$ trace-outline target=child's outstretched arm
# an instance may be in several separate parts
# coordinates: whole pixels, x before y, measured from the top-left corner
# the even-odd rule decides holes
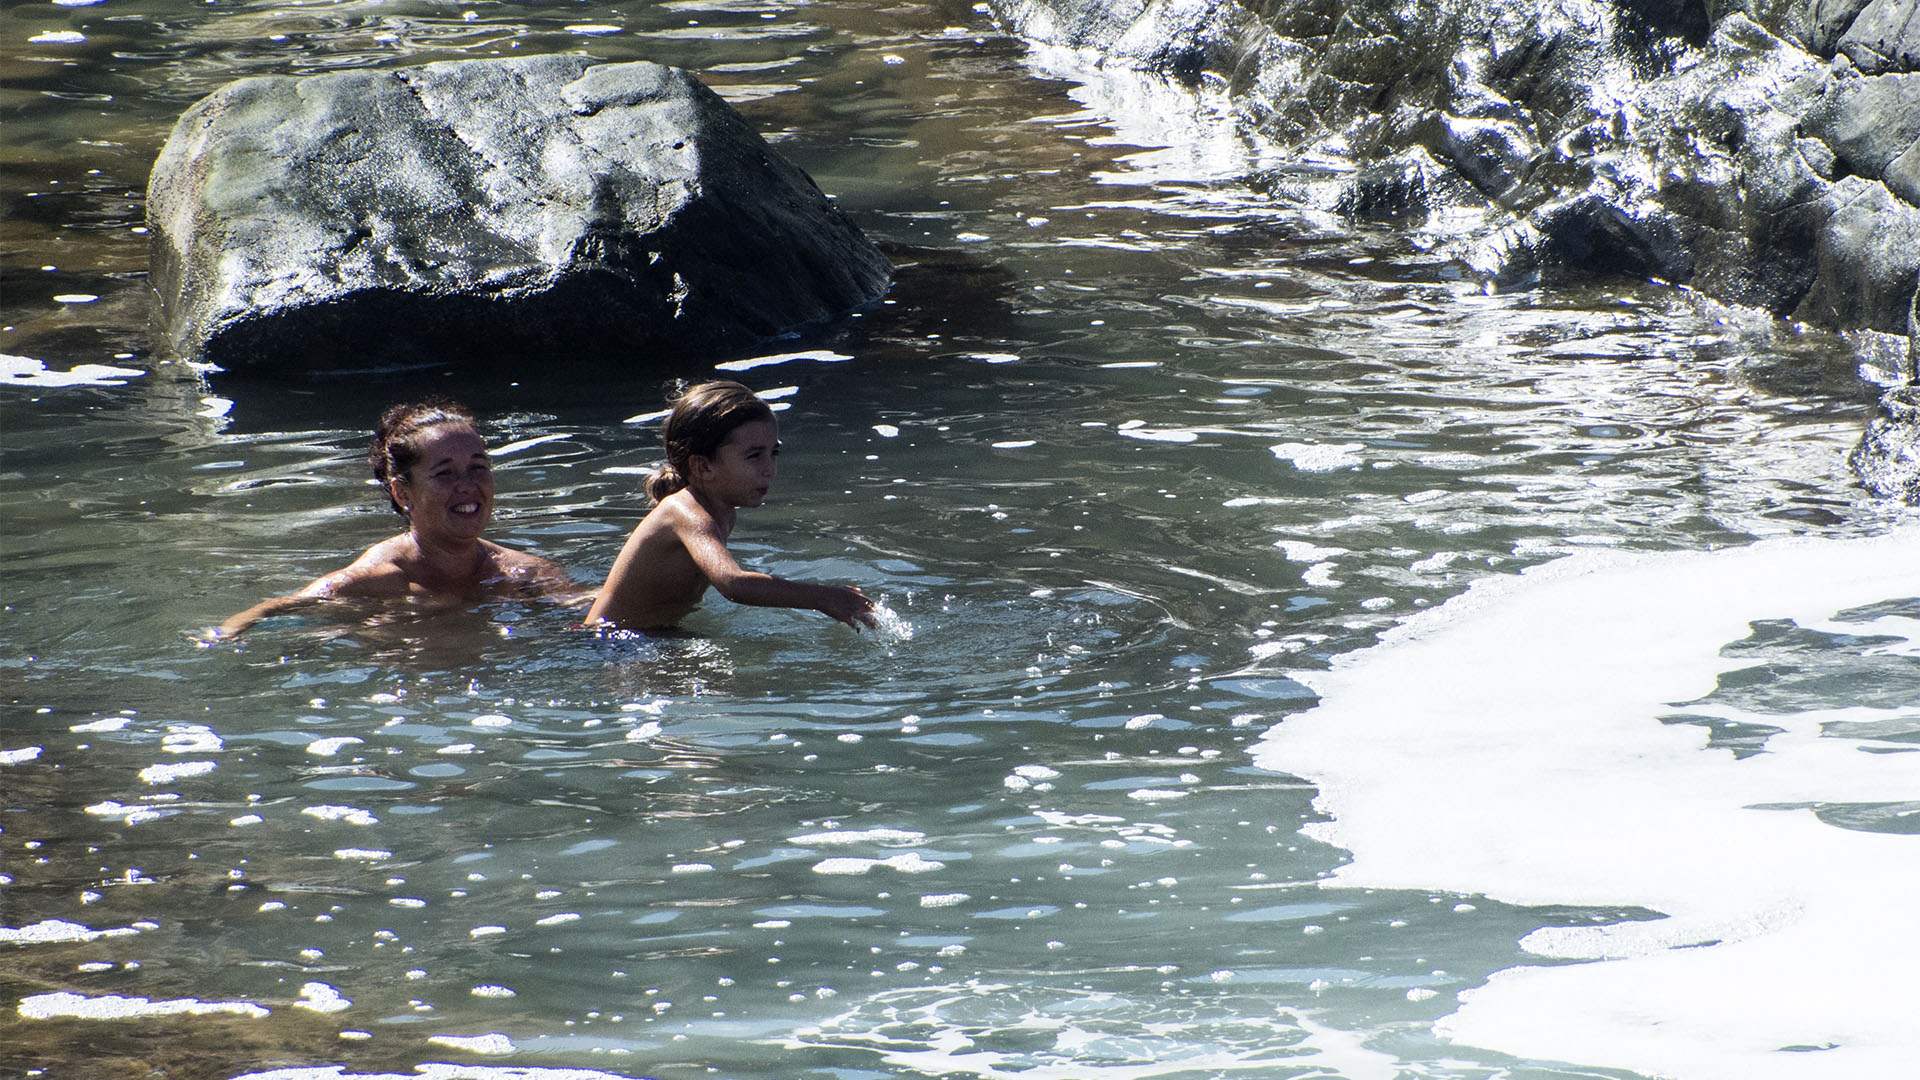
[[[683,515],[676,520],[676,531],[686,550],[711,585],[730,601],[755,606],[774,606],[818,611],[857,630],[877,626],[874,603],[856,587],[798,582],[742,568],[729,551],[717,523],[705,515]]]

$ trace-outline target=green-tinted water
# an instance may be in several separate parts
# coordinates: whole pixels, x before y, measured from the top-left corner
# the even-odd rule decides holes
[[[105,3],[16,3],[0,15],[6,205],[0,350],[14,357],[0,401],[5,602],[0,614],[0,928],[0,1074],[227,1078],[280,1066],[410,1075],[419,1064],[597,1070],[619,1077],[1565,1077],[1627,1074],[1574,1045],[1519,1056],[1439,1038],[1431,1026],[1497,970],[1551,963],[1517,944],[1535,930],[1649,917],[1629,901],[1509,904],[1468,891],[1318,886],[1350,854],[1304,835],[1316,787],[1249,755],[1260,733],[1315,701],[1296,679],[1482,579],[1585,550],[1705,551],[1784,533],[1870,537],[1903,515],[1862,495],[1843,464],[1871,402],[1858,343],[1782,327],[1647,285],[1492,295],[1398,236],[1262,197],[1240,177],[1275,167],[1203,98],[1037,67],[970,4],[833,3]],[[359,463],[379,408],[427,389],[455,394],[489,417],[501,491],[494,535],[599,581],[644,505],[637,474],[654,459],[661,382],[707,369],[451,370],[267,377],[197,372],[147,357],[144,174],[177,112],[230,77],[560,49],[699,69],[900,263],[890,300],[828,332],[766,348],[804,356],[735,371],[783,400],[787,453],[771,506],[742,516],[738,551],[775,574],[858,583],[906,624],[865,638],[816,617],[707,603],[686,639],[617,642],[569,632],[570,612],[514,607],[369,628],[281,620],[234,647],[199,648],[191,632],[335,566],[396,527]],[[1796,709],[1914,696],[1910,657],[1838,679]],[[86,363],[133,374],[52,385]]]

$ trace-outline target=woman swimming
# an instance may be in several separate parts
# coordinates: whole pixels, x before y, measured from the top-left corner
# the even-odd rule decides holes
[[[655,505],[631,533],[588,614],[586,624],[645,630],[670,628],[695,608],[709,586],[736,603],[817,610],[856,629],[875,626],[874,604],[856,587],[791,581],[741,568],[726,546],[741,507],[761,507],[772,484],[779,447],[778,428],[772,409],[739,382],[713,381],[686,388],[674,398],[663,432],[667,460],[647,480],[646,490]]]
[[[463,405],[441,398],[390,407],[382,417],[369,452],[369,464],[395,510],[407,518],[407,530],[372,546],[350,565],[317,579],[296,593],[267,600],[229,618],[210,634],[215,639],[235,637],[263,618],[299,612],[334,600],[404,601],[432,609],[461,606],[485,599],[542,597],[565,603],[582,603],[590,598],[557,563],[481,539],[493,513],[494,485],[484,439],[479,435],[473,414]]]

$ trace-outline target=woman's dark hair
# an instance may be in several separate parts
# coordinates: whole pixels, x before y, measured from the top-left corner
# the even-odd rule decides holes
[[[686,486],[692,456],[714,457],[731,432],[744,424],[774,418],[773,409],[743,384],[728,380],[716,380],[689,386],[683,382],[676,383],[668,399],[673,407],[662,428],[666,461],[657,467],[646,482],[646,494],[657,503]]]
[[[394,510],[404,515],[406,511],[392,496],[391,480],[408,480],[411,469],[420,460],[426,431],[443,426],[456,425],[477,430],[477,422],[469,407],[444,397],[435,396],[416,402],[392,406],[381,417],[368,453],[368,460],[374,476],[387,494]]]

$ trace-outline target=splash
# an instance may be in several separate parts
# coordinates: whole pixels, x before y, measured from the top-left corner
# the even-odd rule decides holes
[[[884,644],[892,644],[910,640],[914,637],[915,627],[891,608],[883,601],[876,602],[873,613],[875,618],[873,633],[875,640]]]
[[[1443,1037],[1532,1058],[1596,1064],[1691,1080],[1909,1076],[1920,1046],[1902,988],[1920,966],[1920,934],[1909,917],[1920,900],[1920,837],[1896,827],[1828,824],[1841,808],[1912,802],[1920,792],[1920,756],[1907,744],[1848,735],[1913,729],[1920,710],[1920,622],[1908,617],[1920,580],[1912,554],[1920,532],[1910,528],[1874,540],[1772,541],[1737,550],[1664,556],[1581,554],[1515,578],[1486,581],[1454,601],[1416,617],[1330,671],[1297,674],[1320,694],[1321,705],[1270,730],[1255,755],[1262,766],[1312,780],[1330,820],[1307,830],[1353,855],[1326,883],[1338,887],[1450,890],[1525,905],[1642,907],[1665,917],[1593,927],[1540,929],[1521,943],[1537,955],[1592,963],[1502,970],[1436,1026]],[[1744,647],[1761,626],[1798,643],[1792,663],[1754,663]],[[1790,691],[1766,697],[1742,689],[1796,665],[1809,670]],[[1739,747],[1714,739],[1728,730],[1761,733]]]

